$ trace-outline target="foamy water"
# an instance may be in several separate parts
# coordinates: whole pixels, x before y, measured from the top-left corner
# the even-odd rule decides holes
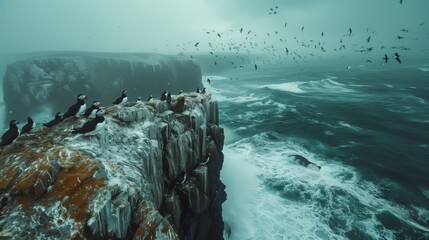
[[[352,165],[353,161],[369,161],[368,157],[374,152],[382,159],[374,159],[370,164],[384,164],[391,155],[385,154],[378,149],[393,142],[391,135],[397,133],[393,130],[398,125],[391,125],[371,119],[382,111],[397,110],[390,121],[395,121],[399,114],[410,114],[415,122],[425,124],[424,113],[417,115],[412,112],[426,107],[427,100],[422,95],[398,94],[400,82],[391,85],[374,81],[364,82],[338,77],[326,75],[319,80],[295,81],[287,82],[283,77],[270,83],[262,77],[253,81],[243,79],[230,86],[228,81],[211,86],[216,95],[223,94],[220,109],[223,126],[226,130],[225,161],[221,177],[227,188],[228,199],[223,208],[224,219],[231,232],[227,239],[396,239],[400,236],[414,236],[429,237],[429,211],[417,203],[408,205],[396,202],[399,197],[388,198],[393,193],[399,195],[403,192],[409,194],[402,185],[382,176],[377,179],[369,179],[367,170]],[[300,155],[314,164],[307,167],[300,164],[292,155]],[[379,125],[387,128],[387,135],[378,135]],[[419,193],[428,198],[427,187],[421,187]],[[388,89],[395,93],[383,92],[387,96],[380,96],[380,89]],[[383,151],[402,151],[392,146]],[[234,139],[227,139],[231,133]],[[413,202],[412,194],[408,201]],[[397,143],[401,148],[403,143]],[[422,149],[428,146],[420,145]],[[257,81],[264,82],[258,85]]]

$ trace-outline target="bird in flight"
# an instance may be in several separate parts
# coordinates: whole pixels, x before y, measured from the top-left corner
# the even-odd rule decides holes
[[[385,64],[386,64],[389,59],[387,55],[388,54],[385,54],[383,59]]]
[[[395,58],[398,62],[399,63],[401,64],[400,55],[397,53],[395,53]]]

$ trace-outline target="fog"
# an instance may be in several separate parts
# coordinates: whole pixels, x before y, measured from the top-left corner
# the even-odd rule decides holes
[[[76,0],[70,1],[48,0],[0,0],[0,75],[2,79],[7,64],[37,54],[53,51],[130,52],[153,52],[169,54],[177,54],[182,52],[189,55],[202,54],[221,58],[223,54],[264,54],[268,60],[263,63],[280,63],[321,64],[325,60],[343,61],[345,65],[352,64],[352,59],[356,64],[369,63],[381,65],[385,53],[392,59],[395,52],[399,52],[404,64],[419,64],[429,62],[428,52],[429,44],[429,0],[423,0],[395,0],[287,0],[279,1],[219,0],[183,0],[179,1],[163,0]],[[3,90],[0,88],[0,104],[3,109]],[[229,64],[230,58],[223,64]],[[352,28],[352,35],[347,31]]]
[[[398,0],[299,0],[277,1],[217,0],[184,0],[180,1],[162,0],[131,0],[127,1],[101,0],[88,1],[84,0],[67,1],[49,0],[1,0],[0,5],[0,29],[1,35],[0,54],[45,51],[65,51],[142,52],[152,52],[173,53],[198,51],[204,53],[211,49],[208,43],[215,41],[220,44],[226,44],[232,39],[238,42],[246,40],[238,31],[243,27],[243,35],[250,29],[255,36],[248,40],[258,43],[260,47],[253,48],[251,52],[264,52],[262,45],[264,41],[275,46],[280,46],[279,37],[289,41],[290,51],[299,48],[300,44],[295,46],[291,40],[296,37],[299,42],[312,40],[330,43],[338,42],[346,34],[349,27],[353,29],[353,39],[355,44],[363,43],[371,35],[375,44],[404,45],[412,49],[424,50],[428,47],[429,19],[427,12],[429,0],[404,0],[401,5]],[[399,34],[406,35],[399,43],[396,38]],[[410,31],[406,34],[399,31],[404,28]],[[224,38],[219,38],[213,33],[221,33]],[[193,47],[196,42],[200,42],[198,49]],[[214,31],[211,35],[205,32]],[[274,37],[276,30],[279,36]],[[288,22],[286,29],[283,25]],[[324,32],[323,39],[320,32]],[[302,26],[306,27],[301,31]]]

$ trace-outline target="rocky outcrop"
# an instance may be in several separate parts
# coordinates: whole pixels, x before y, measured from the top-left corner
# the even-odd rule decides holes
[[[183,55],[171,56],[156,54],[128,54],[88,53],[62,53],[54,55],[40,56],[17,62],[7,66],[3,82],[4,100],[7,112],[12,114],[15,119],[21,119],[38,112],[40,107],[46,104],[52,105],[54,112],[63,111],[75,101],[75,94],[80,93],[88,95],[93,100],[98,100],[107,105],[120,96],[121,91],[125,89],[129,91],[130,101],[140,96],[145,100],[149,95],[158,96],[166,87],[174,94],[181,90],[188,91],[193,91],[201,85],[201,70],[199,65],[192,59]]]
[[[72,135],[70,130],[83,124],[86,119],[70,118],[52,128],[37,129],[32,133],[20,137],[12,144],[0,149],[0,239],[190,239],[222,239],[223,225],[221,213],[221,205],[226,199],[225,187],[219,179],[223,161],[223,129],[218,127],[217,102],[211,99],[210,94],[187,94],[181,97],[173,96],[172,106],[158,100],[151,102],[114,106],[105,109],[107,123],[105,131],[95,136]],[[182,108],[175,108],[179,101],[184,103]]]

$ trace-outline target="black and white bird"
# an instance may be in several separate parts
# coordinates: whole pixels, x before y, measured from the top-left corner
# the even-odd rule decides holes
[[[72,131],[72,133],[77,134],[82,134],[86,135],[93,134],[97,133],[105,128],[106,124],[106,122],[104,116],[104,111],[100,109],[96,113],[96,117],[86,122],[83,126]]]
[[[30,132],[35,126],[36,125],[32,118],[30,117],[28,117],[27,120],[27,124],[26,124],[22,127],[20,135],[21,134],[22,136],[22,134]]]
[[[184,94],[182,89],[181,91],[180,89],[179,94],[179,95],[183,95]]]
[[[163,101],[165,101],[167,99],[167,95],[168,91],[166,90],[164,90],[162,94],[161,92],[160,100]]]
[[[63,118],[65,118],[73,116],[78,116],[82,115],[85,111],[86,110],[86,106],[85,99],[87,98],[86,95],[82,94],[79,94],[77,97],[77,101],[74,105],[70,106],[68,110],[64,113]]]
[[[400,55],[398,53],[394,53],[396,54],[394,55],[397,62],[401,64],[401,62]]]
[[[151,94],[147,100],[147,102],[151,102],[153,100],[153,96]]]
[[[207,93],[206,92],[206,89],[205,86],[201,92],[203,94]]]
[[[9,129],[3,134],[1,139],[0,146],[3,146],[11,144],[19,135],[19,130],[17,126],[17,125],[19,122],[15,120],[11,120],[9,125]]]
[[[63,116],[61,112],[57,112],[54,119],[47,123],[44,123],[43,126],[47,127],[51,127],[58,124],[59,123],[63,120]]]
[[[84,114],[83,115],[90,118],[94,118],[95,116],[95,114],[100,108],[101,103],[98,101],[93,101],[93,102],[91,106],[92,107],[87,108]]]
[[[123,94],[112,103],[116,105],[117,105],[126,103],[128,99],[127,94],[128,92],[125,90],[123,90],[122,93]]]
[[[136,103],[141,103],[142,102],[142,98],[139,96],[136,101]]]
[[[171,93],[169,92],[167,92],[166,101],[169,105],[170,104],[172,100],[171,95]]]

